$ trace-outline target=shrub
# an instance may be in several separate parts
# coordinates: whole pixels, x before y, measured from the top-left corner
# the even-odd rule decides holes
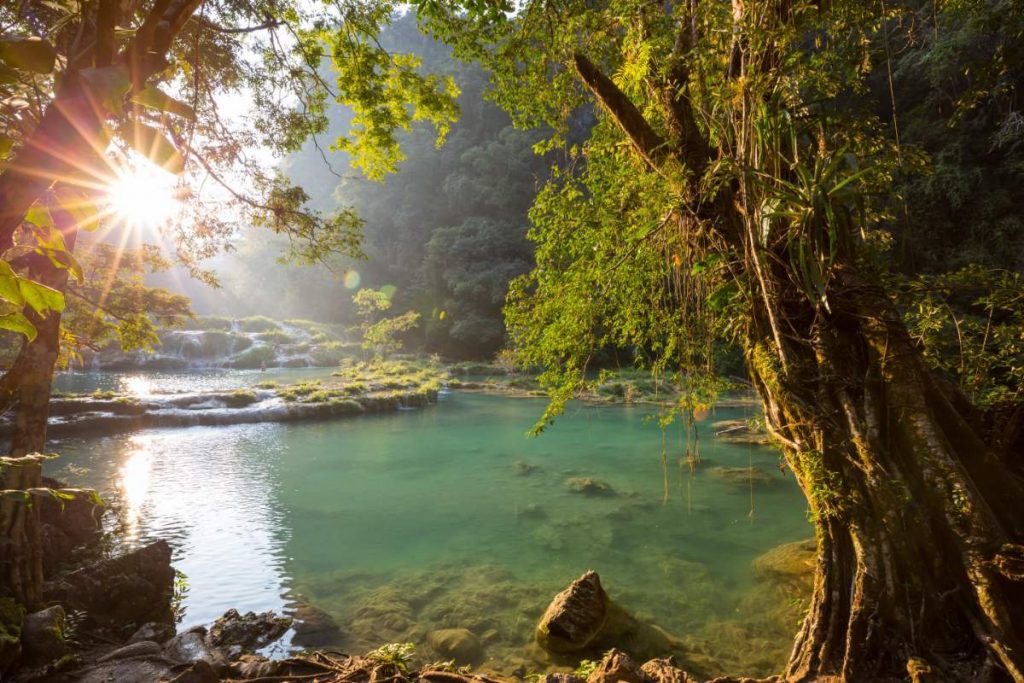
[[[291,344],[294,340],[290,335],[279,329],[274,329],[256,334],[256,339],[266,342],[273,345],[284,344]]]
[[[193,319],[185,319],[180,328],[186,330],[201,331],[212,330],[229,331],[232,327],[232,320],[228,318],[219,316],[203,316]]]

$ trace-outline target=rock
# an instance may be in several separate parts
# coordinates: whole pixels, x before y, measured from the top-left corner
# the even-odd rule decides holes
[[[0,598],[0,677],[21,654],[21,641],[22,625],[24,618],[24,609],[11,598]]]
[[[567,480],[566,484],[570,491],[587,496],[611,496],[615,495],[615,491],[610,485],[603,481],[589,477],[574,477]]]
[[[229,609],[224,615],[216,620],[209,631],[209,642],[215,647],[224,648],[237,645],[243,650],[257,650],[279,639],[291,626],[292,620],[286,617],[278,617],[271,611],[258,614],[251,612],[241,615],[234,609]]]
[[[172,675],[172,667],[163,657],[140,657],[131,659],[121,659],[100,663],[95,666],[75,674],[75,683],[153,683],[157,681],[166,680],[167,676]]]
[[[202,659],[195,662],[187,669],[171,679],[168,683],[218,683],[222,679],[212,665]]]
[[[522,476],[527,476],[534,473],[540,469],[538,465],[525,462],[526,461],[515,461],[512,466],[516,474]]]
[[[650,683],[650,680],[637,664],[625,653],[620,650],[613,648],[607,652],[600,664],[590,673],[587,679],[587,683]]]
[[[217,671],[228,671],[229,665],[226,656],[220,651],[211,647],[206,638],[207,630],[201,626],[192,629],[176,636],[166,643],[164,647],[164,655],[171,660],[181,663],[191,663],[201,661],[208,663]]]
[[[766,552],[756,558],[753,562],[754,572],[765,578],[784,581],[810,581],[813,575],[816,558],[816,543],[814,539],[807,539],[781,545]]]
[[[747,487],[751,485],[759,487],[776,484],[779,480],[766,471],[756,467],[712,467],[707,470],[708,474],[730,484],[740,487]]]
[[[69,560],[76,547],[99,540],[101,533],[101,519],[104,509],[88,496],[80,494],[69,500],[59,500],[49,497],[39,498],[39,509],[42,546],[42,559],[44,576],[49,577],[63,563]],[[65,484],[52,478],[42,477],[41,486],[54,489],[66,488]]]
[[[126,659],[139,656],[144,656],[157,655],[161,654],[163,649],[159,643],[152,641],[141,640],[115,650],[105,655],[98,660],[100,663],[120,659]]]
[[[61,603],[71,610],[86,612],[89,622],[123,631],[127,625],[134,625],[149,622],[174,623],[171,602],[173,594],[174,571],[170,564],[172,551],[166,541],[160,540],[149,545],[117,557],[101,560],[67,574],[45,587],[45,600]]]
[[[650,679],[656,683],[694,683],[695,679],[689,677],[685,671],[676,667],[672,659],[654,659],[650,660],[641,666],[641,671]]]
[[[335,644],[340,637],[340,630],[337,624],[330,614],[308,603],[300,603],[295,609],[292,615],[292,627],[294,631],[293,643],[303,647],[319,647]]]
[[[172,624],[156,622],[148,622],[141,627],[129,638],[129,643],[144,641],[152,641],[158,643],[164,643],[175,636],[177,630]]]
[[[46,609],[26,615],[22,627],[22,637],[23,655],[30,664],[45,664],[56,660],[64,656],[67,652],[67,646],[65,640],[65,611],[60,605],[55,605]]]
[[[455,660],[457,664],[473,664],[483,660],[483,649],[480,641],[470,630],[463,628],[432,630],[427,637],[428,644],[441,656]]]
[[[555,653],[571,653],[584,651],[604,628],[608,612],[608,599],[596,572],[588,571],[554,598],[543,615],[535,631],[536,639],[539,645],[547,651]]]
[[[571,673],[554,672],[545,674],[542,678],[539,679],[539,683],[584,683],[584,680]]]

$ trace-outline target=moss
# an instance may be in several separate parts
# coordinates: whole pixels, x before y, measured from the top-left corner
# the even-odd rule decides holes
[[[291,344],[294,340],[292,336],[281,330],[270,330],[256,334],[256,339],[267,343],[276,345],[283,344]]]
[[[19,654],[21,649],[20,642],[22,625],[25,612],[21,606],[11,598],[0,598],[0,671],[4,670]]]
[[[254,316],[238,320],[240,329],[247,332],[265,332],[273,330],[279,330],[280,326],[276,321],[264,316]]]
[[[260,400],[254,391],[246,389],[239,389],[223,395],[218,398],[229,407],[234,408],[244,407],[252,404]]]
[[[237,368],[258,368],[265,364],[269,366],[276,362],[276,354],[274,350],[267,346],[255,346],[240,354],[232,361],[230,362],[230,366]]]
[[[266,381],[262,381],[254,385],[256,389],[274,389],[279,386],[279,382],[272,380],[268,380]]]
[[[184,321],[181,328],[185,330],[230,330],[232,326],[232,321],[228,318],[216,316],[202,316],[194,319]]]

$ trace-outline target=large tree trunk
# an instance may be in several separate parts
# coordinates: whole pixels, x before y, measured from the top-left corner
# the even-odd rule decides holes
[[[764,402],[769,426],[786,445],[786,458],[809,502],[819,550],[811,605],[785,671],[785,680],[903,680],[914,671],[923,680],[1024,681],[1024,547],[1024,488],[1019,477],[998,458],[924,365],[899,317],[879,289],[863,284],[848,270],[838,276],[830,314],[814,316],[805,304],[806,342],[787,337],[781,355],[767,324],[755,326],[746,351],[753,380]],[[797,297],[787,306],[775,301],[775,316],[801,328]]]
[[[37,337],[31,342],[25,342],[18,357],[4,379],[10,383],[15,412],[9,457],[0,473],[0,488],[12,491],[29,491],[41,487],[42,458],[37,455],[45,450],[49,405],[54,368],[59,354],[61,315],[52,311],[43,318],[27,308],[25,313],[36,327]],[[0,592],[8,593],[30,609],[39,605],[42,586],[42,552],[38,508],[30,496],[24,500],[9,496],[0,500],[0,540],[3,550],[0,557]],[[31,279],[63,292],[67,289],[68,270],[54,266],[46,256],[35,255],[28,269]],[[77,229],[70,217],[55,209],[52,213],[63,233],[68,252],[74,251]]]

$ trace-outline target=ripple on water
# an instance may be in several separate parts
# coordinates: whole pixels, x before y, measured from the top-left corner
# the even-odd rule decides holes
[[[340,623],[345,647],[358,652],[392,640],[425,643],[426,632],[438,628],[469,628],[485,640],[488,665],[507,671],[520,663],[534,670],[545,665],[530,646],[532,627],[554,593],[587,569],[597,569],[609,593],[626,608],[682,639],[688,651],[726,672],[768,673],[782,664],[797,620],[800,590],[756,581],[751,560],[774,546],[811,535],[801,493],[772,467],[775,456],[764,448],[705,441],[705,457],[717,467],[758,467],[767,473],[769,485],[753,487],[679,466],[679,452],[669,452],[667,470],[662,470],[662,435],[641,407],[576,407],[538,440],[524,435],[544,405],[539,401],[454,393],[439,405],[419,411],[332,422],[163,429],[92,439],[69,439],[57,445],[65,456],[51,468],[69,467],[119,504],[127,544],[167,537],[175,547],[176,566],[189,577],[185,625],[210,622],[228,608],[276,611],[303,599],[330,613]],[[587,495],[566,480],[588,476],[608,486],[604,495]],[[721,410],[709,420],[742,417],[741,410]]]

